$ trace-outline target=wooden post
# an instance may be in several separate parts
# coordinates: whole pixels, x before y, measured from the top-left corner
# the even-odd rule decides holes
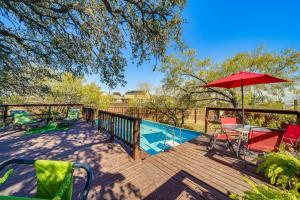
[[[296,122],[296,124],[300,125],[300,112],[298,112]]]
[[[51,106],[49,106],[48,108],[48,112],[47,125],[49,123],[51,116]]]
[[[98,114],[98,131],[100,131],[100,130],[101,124],[100,126],[101,122],[100,115],[101,115],[101,111],[99,109]]]
[[[294,110],[297,110],[297,100],[294,100]]]
[[[111,125],[110,129],[111,127],[110,135],[111,133],[110,141],[113,142],[114,142],[114,116],[115,115],[111,114],[111,124],[110,127]]]
[[[195,108],[194,112],[194,116],[195,124],[197,123],[197,109]]]
[[[132,122],[134,123],[134,127],[133,138],[134,139],[133,144],[133,156],[134,160],[140,159],[140,124],[141,120],[140,119],[136,119]]]
[[[79,116],[79,119],[84,119],[84,107],[82,106],[81,105],[79,109],[80,109],[81,116]]]
[[[158,119],[158,112],[156,107],[155,112],[155,120],[157,123]]]
[[[207,133],[208,125],[208,120],[209,110],[206,106],[205,120],[205,133]]]
[[[6,124],[6,120],[8,115],[8,106],[6,105],[4,105],[3,118],[3,123],[5,127],[7,123]]]

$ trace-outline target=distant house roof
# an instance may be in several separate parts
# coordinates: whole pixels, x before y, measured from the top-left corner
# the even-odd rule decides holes
[[[117,92],[113,92],[113,95],[120,96],[121,96],[121,93]]]
[[[145,91],[139,90],[131,90],[133,91],[128,91],[124,94],[127,95],[144,95],[145,93]]]

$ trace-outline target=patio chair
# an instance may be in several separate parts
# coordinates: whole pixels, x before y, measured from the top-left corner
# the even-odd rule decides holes
[[[255,166],[257,164],[247,163],[246,158],[248,156],[255,155],[256,157],[267,152],[276,151],[281,143],[282,142],[283,134],[281,131],[277,130],[265,130],[255,129],[255,128],[250,130],[248,135],[248,139],[244,146],[244,166],[247,167],[247,165],[253,165]]]
[[[77,121],[79,120],[80,109],[70,109],[67,114],[67,117],[66,118],[57,120],[57,124],[59,127],[66,126],[70,127],[73,124]]]
[[[300,125],[293,124],[289,124],[286,129],[283,135],[283,140],[287,146],[292,147],[299,156],[300,148]]]
[[[212,135],[212,136],[209,141],[207,148],[210,151],[214,148],[216,144],[221,142],[226,144],[224,145],[229,148],[234,154],[235,152],[232,143],[237,140],[240,135],[238,132],[225,128],[224,125],[234,125],[238,124],[238,118],[228,118],[222,117],[221,119],[220,117],[221,128],[219,128],[219,132]],[[217,131],[217,128],[216,129]]]
[[[0,171],[7,167],[15,166],[20,165],[34,165],[35,169],[37,186],[37,191],[34,197],[26,197],[4,196],[0,196],[0,200],[23,200],[36,199],[43,200],[41,199],[64,200],[72,200],[73,180],[73,170],[76,168],[81,168],[85,170],[87,174],[87,176],[84,188],[81,197],[82,200],[86,200],[91,186],[92,180],[92,171],[89,165],[82,163],[75,163],[64,161],[42,160],[33,160],[17,159],[14,159],[1,163],[0,167]],[[8,179],[13,172],[12,168],[3,176],[7,176],[4,178]]]
[[[45,124],[45,120],[43,119],[39,119],[39,120],[31,118],[28,112],[24,111],[23,112],[19,112],[13,113],[13,125],[18,127],[22,129],[29,130],[30,128],[34,128],[38,127],[46,125]]]
[[[225,118],[220,118],[221,127],[224,132],[228,134],[236,136],[240,134],[239,133],[235,131],[231,130],[228,129],[223,126],[226,125],[237,125],[239,121],[239,119],[237,118],[227,118],[223,117]]]
[[[225,133],[221,132],[220,133],[216,133],[212,135],[209,141],[207,148],[208,151],[212,151],[215,147],[217,143],[221,143],[225,144],[225,147],[230,149],[230,151],[232,151],[235,155],[235,151],[233,147],[232,143],[236,138],[231,136]]]

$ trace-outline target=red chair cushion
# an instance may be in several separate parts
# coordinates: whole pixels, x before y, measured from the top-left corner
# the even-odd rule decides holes
[[[300,126],[298,125],[293,124],[289,124],[286,129],[283,136],[283,141],[288,144],[295,145],[296,142],[299,141],[300,137]]]
[[[280,144],[282,140],[282,133],[278,131],[271,131],[251,130],[248,136],[248,138],[247,149],[253,151],[265,152],[269,152],[274,150],[277,149]]]

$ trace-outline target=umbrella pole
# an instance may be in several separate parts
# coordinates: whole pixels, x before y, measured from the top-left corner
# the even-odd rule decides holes
[[[243,80],[241,80],[241,85],[243,86],[241,86],[242,100],[242,122],[244,128],[244,93],[243,84]]]

